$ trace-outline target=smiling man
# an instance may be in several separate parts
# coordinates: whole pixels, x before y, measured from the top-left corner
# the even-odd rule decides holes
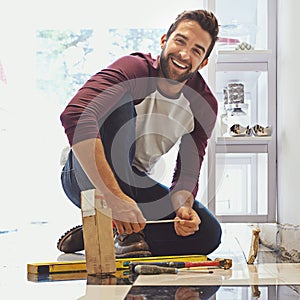
[[[217,102],[211,91],[198,71],[207,65],[209,56],[216,42],[218,33],[218,22],[213,14],[205,10],[194,10],[181,13],[160,41],[162,50],[159,57],[153,58],[151,54],[135,53],[122,57],[90,78],[71,100],[61,115],[61,120],[71,147],[68,159],[62,171],[61,179],[65,193],[74,204],[80,207],[80,192],[94,187],[101,192],[108,205],[112,210],[113,222],[115,229],[115,252],[117,257],[130,257],[160,255],[209,254],[219,246],[221,239],[221,230],[220,225],[212,213],[195,198],[198,191],[198,181],[201,167],[208,141],[215,125],[217,113]],[[178,153],[172,182],[169,188],[151,178],[151,173],[157,161],[173,147],[177,147]],[[59,240],[57,245],[58,249],[66,253],[84,250],[82,226],[80,225],[66,232]],[[163,220],[174,219],[175,223],[145,224],[146,220]]]

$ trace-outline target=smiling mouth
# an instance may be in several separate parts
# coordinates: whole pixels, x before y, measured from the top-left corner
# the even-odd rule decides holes
[[[188,66],[182,63],[177,60],[176,60],[173,58],[171,58],[172,63],[178,67],[182,69],[187,69],[188,67]]]

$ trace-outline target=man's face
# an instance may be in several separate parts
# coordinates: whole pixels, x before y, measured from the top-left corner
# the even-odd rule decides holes
[[[161,76],[170,79],[174,81],[183,83],[187,81],[193,74],[195,72],[203,67],[207,64],[207,59],[204,60],[207,51],[212,41],[208,32],[203,30],[201,26],[196,21],[184,20],[178,26],[174,32],[170,36],[167,41],[165,34],[161,39],[162,50],[160,60],[160,72]]]

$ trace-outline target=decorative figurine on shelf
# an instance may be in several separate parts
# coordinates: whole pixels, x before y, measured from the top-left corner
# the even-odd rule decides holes
[[[245,103],[244,90],[244,83],[237,81],[228,83],[226,87],[225,86],[223,90],[224,104],[224,115],[221,115],[221,132],[222,136],[232,136],[231,126],[238,124],[243,127],[247,127],[249,123],[248,114],[244,111],[248,109],[248,104]],[[226,125],[226,130],[225,128]]]
[[[251,50],[255,50],[254,49],[252,45],[245,42],[241,42],[243,43],[238,44],[235,49],[236,50],[243,50],[241,51],[247,50],[245,51],[249,50],[247,51]]]
[[[264,127],[260,125],[256,124],[256,125],[252,127],[252,132],[254,136],[260,136],[258,137],[265,136],[271,136],[271,126],[268,126]]]

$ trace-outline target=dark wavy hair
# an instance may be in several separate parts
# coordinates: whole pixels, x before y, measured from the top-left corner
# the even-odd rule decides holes
[[[166,35],[166,39],[168,39],[173,32],[175,31],[179,24],[180,23],[185,20],[191,20],[195,21],[201,26],[203,30],[207,31],[210,34],[212,41],[207,51],[206,55],[204,59],[208,58],[218,38],[219,28],[218,20],[217,19],[213,13],[206,10],[192,10],[188,11],[184,11],[180,14],[176,18],[174,23],[172,23],[168,30]]]

